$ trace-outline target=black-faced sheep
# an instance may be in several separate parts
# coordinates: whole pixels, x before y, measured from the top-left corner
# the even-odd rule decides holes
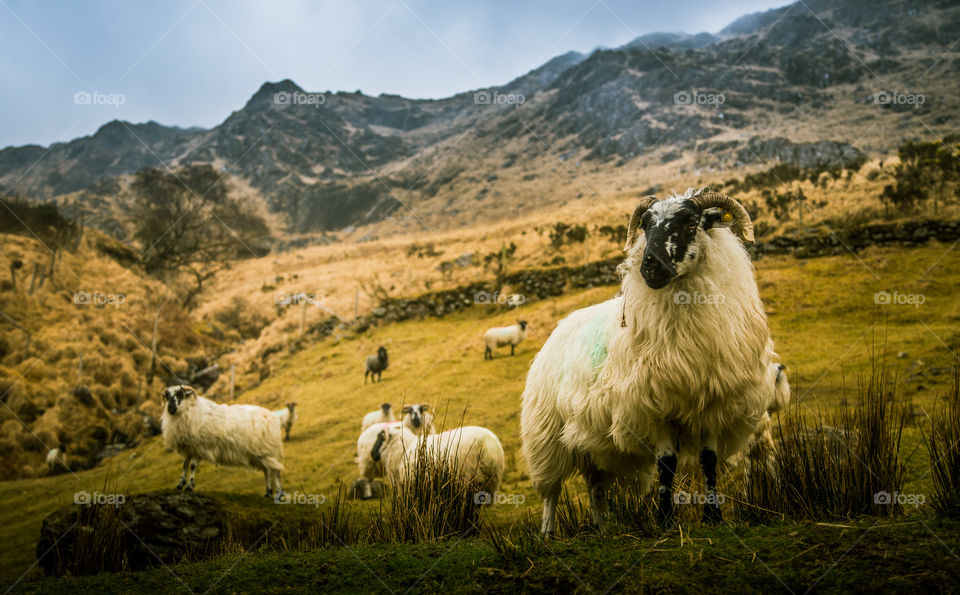
[[[388,366],[388,356],[386,347],[382,346],[378,348],[377,354],[368,357],[365,363],[364,384],[366,384],[369,375],[371,381],[376,382],[380,381],[383,372]]]
[[[467,426],[431,435],[414,436],[403,426],[390,426],[379,430],[370,455],[371,460],[382,463],[384,468],[393,481],[407,481],[419,457],[426,456],[432,461],[443,461],[458,473],[473,489],[476,501],[482,504],[489,504],[500,486],[505,466],[505,455],[498,437],[489,429],[477,426]]]
[[[196,468],[200,460],[224,465],[237,466],[263,470],[267,496],[283,494],[279,475],[284,471],[281,427],[278,419],[267,409],[252,405],[222,405],[200,396],[189,386],[177,385],[168,387],[162,395],[166,402],[161,421],[164,444],[167,451],[175,451],[184,457],[183,470],[176,488],[190,490],[194,489]]]
[[[422,403],[405,406],[402,410],[403,415],[402,420],[403,425],[409,430],[415,434],[419,435],[424,434],[431,434],[435,432],[432,414],[428,413],[429,405]]]
[[[575,312],[561,320],[531,365],[523,395],[521,434],[529,475],[544,501],[542,532],[554,532],[557,502],[565,479],[577,470],[587,479],[593,519],[600,524],[606,512],[606,490],[618,476],[646,481],[655,470],[659,480],[658,513],[661,521],[668,524],[673,518],[673,480],[679,456],[697,456],[706,484],[704,520],[721,520],[717,490],[717,461],[741,451],[759,424],[771,392],[768,373],[771,356],[766,350],[769,331],[749,254],[729,227],[734,225],[743,241],[753,241],[752,223],[745,209],[733,199],[707,190],[691,191],[662,200],[650,196],[639,204],[630,219],[620,294],[610,300]]]
[[[395,421],[395,417],[390,403],[383,403],[379,409],[367,413],[362,420],[361,427],[361,433],[372,425],[379,423],[385,423]]]
[[[519,320],[516,324],[506,327],[497,327],[489,329],[484,333],[485,350],[484,355],[485,360],[493,359],[493,349],[508,345],[511,347],[511,356],[515,354],[515,347],[527,337],[527,322],[523,320]]]

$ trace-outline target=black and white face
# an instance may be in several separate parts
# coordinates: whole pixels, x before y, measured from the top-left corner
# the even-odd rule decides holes
[[[166,388],[161,397],[167,402],[167,410],[170,415],[175,415],[177,411],[183,408],[186,400],[196,395],[191,388],[180,385],[174,385]]]
[[[378,348],[378,350],[377,355],[379,360],[382,361],[386,360],[388,356],[385,347],[382,346]]]
[[[641,275],[648,286],[653,289],[662,289],[675,278],[681,277],[695,269],[701,255],[699,234],[718,225],[729,225],[733,216],[718,209],[701,210],[691,199],[676,197],[655,203],[643,215],[640,224],[645,240],[640,269]]]
[[[521,330],[526,330],[528,324],[527,321],[523,320],[519,320],[518,322],[519,326],[520,324]]]
[[[424,413],[428,408],[428,406],[420,404],[416,404],[404,408],[403,413],[409,415],[411,424],[414,428],[420,428],[424,422]]]

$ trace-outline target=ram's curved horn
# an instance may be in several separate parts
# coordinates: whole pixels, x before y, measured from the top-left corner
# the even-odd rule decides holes
[[[745,241],[750,242],[754,242],[753,225],[749,215],[742,205],[734,199],[726,195],[715,192],[704,192],[694,196],[691,199],[696,205],[702,209],[717,207],[721,208],[732,216],[738,228],[741,238]]]
[[[651,195],[641,200],[636,207],[630,219],[627,229],[627,236],[626,243],[623,250],[625,252],[632,248],[638,236],[638,228],[641,219],[646,210],[648,209],[660,199],[655,196]]]

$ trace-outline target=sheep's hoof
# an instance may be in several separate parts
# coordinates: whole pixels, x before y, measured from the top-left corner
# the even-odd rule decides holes
[[[723,522],[722,514],[720,508],[717,506],[705,505],[703,513],[702,522],[704,524],[722,524]]]
[[[175,489],[179,490],[184,488],[183,487],[185,486],[185,482],[184,480],[180,480],[175,487]]]

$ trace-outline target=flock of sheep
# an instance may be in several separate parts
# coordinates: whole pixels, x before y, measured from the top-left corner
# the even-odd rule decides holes
[[[738,464],[754,443],[772,446],[770,413],[789,404],[790,387],[771,338],[746,243],[754,241],[750,216],[736,200],[704,188],[660,199],[650,196],[641,201],[630,218],[619,293],[608,301],[575,311],[560,321],[531,364],[522,398],[520,437],[528,473],[543,502],[542,532],[555,532],[556,508],[564,481],[575,472],[585,476],[594,523],[601,524],[607,511],[606,493],[614,482],[647,484],[657,480],[659,520],[668,524],[674,517],[673,478],[682,459],[698,460],[705,484],[703,519],[711,523],[722,519],[717,491],[718,461]],[[487,428],[468,426],[437,433],[426,404],[404,406],[398,421],[389,402],[364,416],[357,444],[358,479],[351,490],[357,498],[380,496],[383,478],[402,483],[424,455],[453,464],[480,493],[495,494],[503,477],[505,456],[499,438]],[[188,386],[167,387],[162,425],[165,446],[185,457],[178,488],[192,489],[199,460],[263,469],[267,495],[282,494],[282,429],[288,433],[296,415],[294,402],[278,413],[250,405],[220,405],[198,395]],[[491,359],[493,349],[510,345],[512,350],[527,337],[527,322],[486,331],[484,359]],[[384,347],[366,361],[365,379],[379,380],[389,361]]]

